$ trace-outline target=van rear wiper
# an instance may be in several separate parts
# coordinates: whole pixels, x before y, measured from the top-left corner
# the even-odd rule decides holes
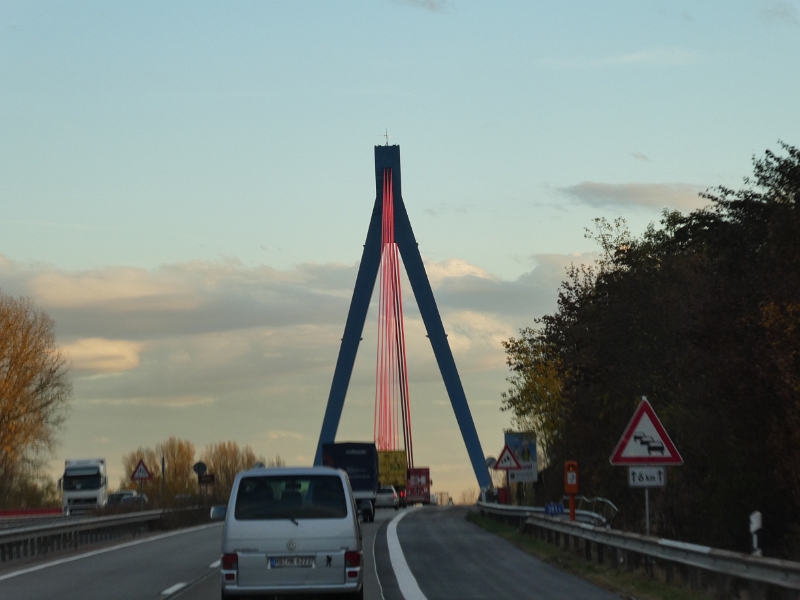
[[[290,517],[289,520],[295,524],[296,526],[300,526],[299,525],[298,521],[293,518]]]

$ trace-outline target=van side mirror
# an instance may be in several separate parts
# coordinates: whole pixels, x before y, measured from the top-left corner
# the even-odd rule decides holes
[[[57,483],[57,487],[58,491],[61,491],[62,489],[62,480],[63,479],[59,478]]]
[[[227,509],[227,505],[215,505],[211,507],[210,514],[210,521],[224,521],[226,517]]]

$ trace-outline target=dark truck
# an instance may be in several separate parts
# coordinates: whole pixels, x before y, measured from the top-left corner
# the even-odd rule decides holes
[[[365,521],[372,521],[374,517],[374,511],[375,501],[379,487],[379,469],[377,448],[374,443],[360,442],[345,442],[341,443],[326,443],[322,445],[322,465],[340,469],[347,473],[354,496],[361,510]]]

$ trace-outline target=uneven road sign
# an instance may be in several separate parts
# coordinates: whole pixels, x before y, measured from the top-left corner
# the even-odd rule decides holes
[[[669,465],[680,465],[684,463],[682,458],[654,411],[647,399],[643,398],[611,456],[610,463],[616,466]]]
[[[141,458],[131,477],[131,480],[136,481],[141,481],[148,480],[152,479],[152,475],[145,465]]]
[[[522,468],[522,466],[509,446],[505,445],[493,468],[495,470],[517,470]]]

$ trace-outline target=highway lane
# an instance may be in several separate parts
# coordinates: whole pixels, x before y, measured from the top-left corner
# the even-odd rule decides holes
[[[112,598],[116,600],[132,600],[166,598],[161,593],[182,583],[190,583],[217,569],[210,566],[220,558],[221,524],[212,524],[186,530],[179,530],[76,555],[59,556],[56,560],[30,565],[19,571],[7,571],[0,575],[0,598],[16,598],[30,600],[78,599],[83,600],[98,600]]]
[[[383,600],[380,584],[377,577],[375,565],[373,561],[373,546],[377,533],[382,527],[384,532],[389,521],[398,515],[398,511],[378,509],[374,523],[362,523],[362,541],[364,556],[364,580],[365,600]],[[220,600],[220,580],[219,571],[215,570],[213,574],[176,594],[171,600]]]
[[[397,534],[406,562],[426,600],[485,600],[503,598],[542,600],[619,600],[619,596],[562,571],[529,555],[510,543],[487,532],[465,520],[467,509],[460,507],[429,507],[412,511],[397,524]],[[385,600],[403,600],[403,595],[397,596],[397,583],[391,583],[392,573],[386,572],[383,546],[385,536],[379,531],[376,542],[376,557],[379,566],[378,573],[382,581]]]
[[[426,507],[404,511],[379,510],[374,523],[363,524],[365,600],[486,600],[500,598],[547,600],[619,600],[618,596],[544,563],[465,520],[467,509],[460,507]],[[79,599],[218,600],[220,596],[219,560],[221,540],[221,524],[215,524],[160,535],[79,555],[71,555],[28,567],[20,574],[9,577],[13,572],[0,572],[0,598],[24,598],[34,600]],[[410,580],[416,587],[418,594],[408,593]]]

